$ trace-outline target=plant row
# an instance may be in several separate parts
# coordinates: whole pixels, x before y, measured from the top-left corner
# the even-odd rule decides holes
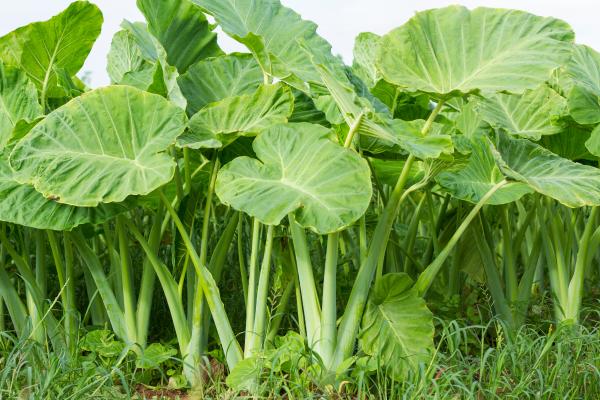
[[[429,365],[435,345],[432,308],[460,295],[467,284],[485,284],[509,338],[526,323],[532,296],[543,290],[552,298],[556,323],[579,324],[583,297],[597,280],[600,190],[600,53],[574,42],[574,34],[566,22],[513,10],[453,6],[420,12],[401,26],[382,36],[364,32],[357,37],[351,67],[332,54],[330,45],[316,33],[316,26],[274,0],[137,0],[146,22],[125,22],[113,38],[108,60],[109,86],[91,90],[76,76],[100,33],[103,17],[96,5],[79,0],[48,21],[31,23],[0,38],[0,308],[2,327],[74,356],[84,326],[107,327],[94,337],[101,342],[113,334],[126,345],[116,353],[136,353],[143,369],[175,354],[149,339],[151,332],[174,332],[184,378],[192,386],[200,382],[207,354],[222,358],[228,369],[230,386],[255,392],[260,371],[284,367],[268,362],[274,351],[293,359],[306,346],[313,357],[302,369],[317,382],[340,382],[356,364],[375,358],[395,380]],[[248,49],[248,53],[225,54],[217,43],[216,26]],[[165,301],[171,319],[156,320],[153,309]],[[233,279],[235,300],[224,301],[225,279]]]

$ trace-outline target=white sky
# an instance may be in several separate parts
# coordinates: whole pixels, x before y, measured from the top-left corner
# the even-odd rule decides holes
[[[415,11],[453,4],[462,4],[470,8],[482,6],[522,9],[539,15],[559,17],[570,23],[575,31],[578,42],[600,49],[600,29],[599,25],[600,7],[600,0],[428,0],[408,1],[396,0],[281,0],[285,5],[294,9],[306,19],[316,22],[319,26],[318,33],[332,44],[334,53],[341,54],[347,63],[351,61],[354,39],[358,33],[366,31],[383,34],[403,23],[413,15]],[[91,0],[103,10],[105,20],[101,36],[96,43],[82,71],[91,71],[92,86],[99,86],[107,84],[106,59],[112,36],[118,29],[122,19],[141,20],[142,16],[136,7],[135,0]],[[0,14],[0,36],[18,27],[34,21],[46,20],[67,7],[71,0],[3,0],[4,5]],[[219,39],[222,48],[227,51],[242,50],[239,44],[220,34]]]

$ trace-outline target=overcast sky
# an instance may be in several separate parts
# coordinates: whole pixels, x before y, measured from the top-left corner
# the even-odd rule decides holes
[[[359,32],[369,31],[379,34],[383,34],[405,22],[416,11],[453,4],[462,4],[469,7],[483,6],[521,9],[540,15],[562,18],[571,24],[575,32],[578,42],[600,49],[600,0],[430,0],[407,1],[397,0],[282,0],[285,5],[294,9],[306,19],[316,22],[319,26],[318,33],[332,44],[334,53],[341,54],[347,63],[351,61],[354,38]],[[106,55],[109,49],[112,36],[118,29],[122,19],[138,20],[143,19],[135,4],[135,0],[91,0],[103,10],[105,20],[101,36],[96,43],[83,69],[91,73],[92,87],[108,84],[108,78],[106,72]],[[4,0],[5,5],[0,16],[0,36],[30,22],[45,20],[58,13],[69,4],[72,0]],[[242,50],[238,44],[220,33],[219,40],[222,48],[227,51]]]

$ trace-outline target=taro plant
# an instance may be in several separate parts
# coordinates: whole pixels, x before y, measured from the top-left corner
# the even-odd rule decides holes
[[[420,370],[432,375],[430,360],[435,349],[433,314],[427,304],[457,295],[476,278],[486,282],[497,315],[512,335],[525,323],[535,288],[549,286],[557,321],[579,322],[583,294],[600,246],[597,207],[600,203],[600,172],[597,167],[600,82],[598,76],[600,56],[590,48],[574,45],[574,34],[565,22],[513,10],[453,6],[420,12],[401,26],[382,36],[364,32],[357,37],[353,66],[345,66],[312,24],[275,0],[240,2],[229,0],[137,0],[146,22],[124,21],[113,38],[108,58],[109,87],[90,89],[76,77],[101,29],[102,15],[95,5],[78,0],[52,19],[27,25],[0,38],[0,318],[0,326],[77,356],[77,340],[89,326],[100,328],[95,335],[116,335],[121,355],[132,352],[143,366],[150,359],[168,360],[174,352],[153,340],[176,338],[183,377],[192,386],[201,384],[214,356],[228,365],[230,386],[258,393],[261,368],[280,369],[302,357],[305,374],[318,383],[340,383],[354,366],[377,362],[397,381]],[[247,47],[248,53],[226,53],[219,47],[209,14],[223,32]],[[279,347],[307,353],[277,362],[268,359]],[[164,300],[171,319],[154,319],[158,299]],[[233,291],[225,282],[234,277]]]

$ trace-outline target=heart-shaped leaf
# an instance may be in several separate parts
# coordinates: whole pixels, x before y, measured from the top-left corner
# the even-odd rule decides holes
[[[174,173],[175,163],[165,151],[185,129],[186,119],[184,111],[158,96],[125,86],[110,86],[86,93],[51,113],[17,144],[11,155],[10,162],[17,174],[17,179],[23,184],[31,184],[46,197],[70,205],[92,207],[101,203],[120,202],[128,196],[146,194],[170,181]]]
[[[287,214],[294,213],[298,223],[321,234],[337,231],[353,223],[364,213],[368,206],[372,192],[369,167],[365,160],[352,150],[346,149],[328,139],[329,130],[321,126],[305,123],[275,125],[259,135],[252,145],[259,160],[246,157],[239,157],[223,167],[219,173],[216,185],[216,192],[222,202],[248,214],[269,225],[278,225]]]
[[[477,8],[471,11],[460,5],[419,12],[402,26],[393,30],[382,38],[377,64],[385,79],[410,91],[418,91],[445,96],[483,91],[507,91],[519,93],[528,88],[534,88],[548,79],[552,70],[568,60],[574,35],[567,23],[556,19],[539,17],[525,12],[505,9]]]

